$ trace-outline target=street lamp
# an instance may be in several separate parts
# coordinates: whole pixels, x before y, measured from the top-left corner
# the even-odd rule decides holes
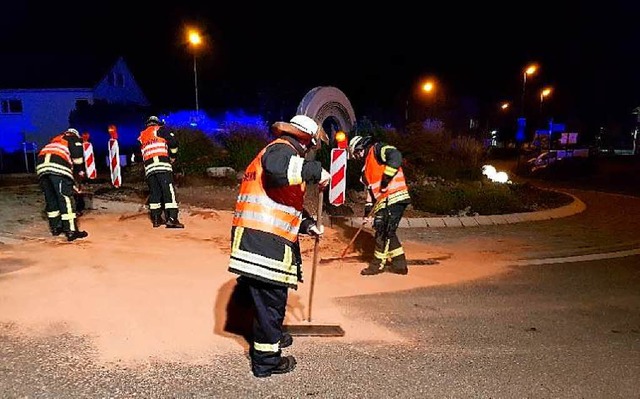
[[[542,113],[544,98],[549,96],[551,93],[553,88],[547,87],[540,92],[540,112]]]
[[[193,48],[193,63],[194,77],[195,99],[196,115],[200,114],[199,113],[198,88],[197,68],[196,53],[198,46],[202,43],[202,39],[198,31],[191,28],[188,32],[188,40]]]
[[[524,70],[523,75],[523,79],[522,100],[522,115],[524,118],[525,108],[525,96],[526,88],[527,76],[533,75],[537,70],[539,65],[535,64],[531,64]]]
[[[428,79],[423,82],[420,87],[420,92],[423,93],[430,95],[435,92],[435,81],[432,79]],[[405,122],[408,122],[409,102],[409,100],[412,95],[411,94],[407,97],[406,101],[405,112]],[[415,91],[413,95],[415,96]]]

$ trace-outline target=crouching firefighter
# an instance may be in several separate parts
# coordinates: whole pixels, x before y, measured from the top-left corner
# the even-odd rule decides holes
[[[55,237],[64,233],[68,241],[73,241],[77,239],[87,237],[88,233],[78,229],[77,223],[76,204],[74,196],[76,181],[84,178],[84,155],[81,136],[76,129],[70,128],[51,139],[39,152],[36,167],[36,172],[39,179],[39,184],[45,198],[45,207],[51,233]]]
[[[289,288],[297,289],[298,282],[302,282],[301,256],[298,234],[322,236],[323,230],[303,207],[305,191],[307,183],[317,183],[323,188],[329,181],[330,175],[321,165],[320,161],[306,160],[305,156],[310,149],[319,145],[319,140],[328,141],[324,132],[313,119],[303,115],[296,115],[288,122],[275,122],[270,129],[278,137],[261,150],[246,169],[239,191],[232,223],[229,271],[240,275],[237,280],[250,294],[254,309],[250,353],[252,371],[255,377],[267,377],[273,374],[288,373],[296,367],[296,359],[292,356],[282,356],[281,349],[292,344],[291,334],[282,332]]]
[[[402,167],[402,153],[393,146],[383,143],[374,143],[371,136],[354,136],[349,142],[349,152],[352,158],[364,161],[361,179],[366,188],[367,201],[364,212],[365,218],[373,216],[373,225],[375,232],[375,244],[374,255],[367,268],[361,270],[361,275],[375,275],[386,271],[403,275],[408,273],[406,255],[397,234],[398,227],[406,208],[411,202]]]

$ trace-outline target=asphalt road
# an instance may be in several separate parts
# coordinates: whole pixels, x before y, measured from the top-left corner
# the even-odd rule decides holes
[[[514,267],[507,273],[488,279],[460,285],[446,286],[373,296],[341,299],[340,303],[355,317],[363,317],[385,325],[407,338],[402,344],[337,344],[331,338],[299,337],[287,351],[295,354],[300,362],[294,373],[263,379],[253,378],[248,371],[248,360],[237,356],[216,358],[202,366],[187,366],[176,363],[153,363],[137,368],[106,368],[92,361],[92,350],[88,338],[69,336],[25,337],[10,335],[11,325],[0,328],[0,398],[229,398],[526,398],[638,398],[640,375],[640,256],[602,261]]]

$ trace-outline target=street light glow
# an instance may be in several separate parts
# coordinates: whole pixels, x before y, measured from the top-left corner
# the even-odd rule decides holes
[[[202,39],[198,31],[194,30],[190,30],[188,33],[188,39],[190,43],[194,46],[197,46],[201,44],[202,40]]]
[[[546,97],[550,95],[552,90],[551,88],[544,88],[541,92],[541,98],[542,98]]]
[[[422,87],[423,91],[428,93],[434,90],[434,85],[432,81],[428,81],[424,83]]]
[[[525,71],[525,75],[530,75],[534,74],[537,70],[537,65],[533,64],[532,64],[528,66]]]
[[[501,109],[505,110],[509,108],[510,104],[507,102],[503,102],[500,107],[501,107]]]

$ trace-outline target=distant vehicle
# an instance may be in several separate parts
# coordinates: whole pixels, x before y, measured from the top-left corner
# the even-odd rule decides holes
[[[553,150],[545,151],[536,157],[527,161],[531,173],[535,172],[546,167],[555,162],[568,158],[589,158],[590,154],[590,150],[587,148],[575,148],[577,149]]]

